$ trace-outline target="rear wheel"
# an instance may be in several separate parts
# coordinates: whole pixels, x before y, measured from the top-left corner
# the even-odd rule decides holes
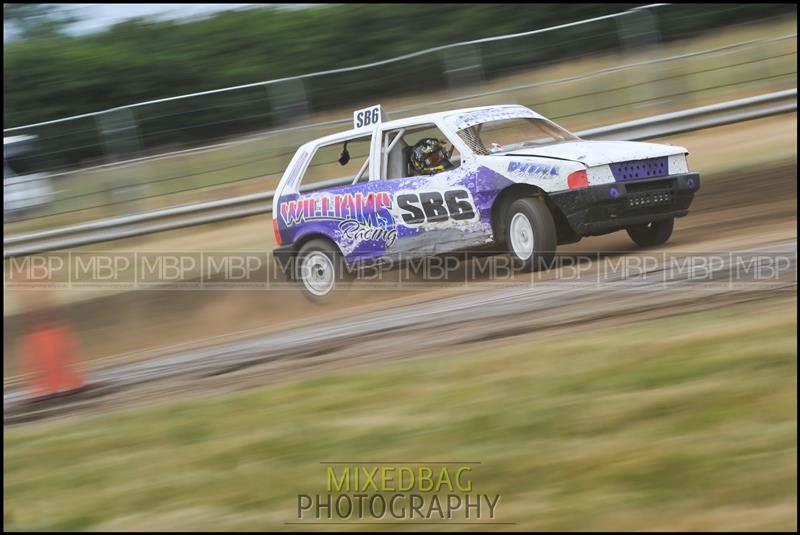
[[[524,271],[533,271],[550,266],[554,258],[557,242],[557,236],[556,229],[551,212],[543,201],[538,198],[523,198],[515,201],[511,204],[506,214],[506,243],[516,269]]]
[[[639,246],[646,247],[660,245],[668,241],[671,236],[674,225],[674,218],[670,218],[664,220],[648,222],[644,224],[627,227],[627,232],[631,239]]]
[[[341,254],[335,246],[326,240],[320,239],[314,239],[303,245],[298,253],[295,266],[295,279],[299,282],[304,295],[309,300],[316,303],[328,302],[335,290],[346,288],[352,279]]]

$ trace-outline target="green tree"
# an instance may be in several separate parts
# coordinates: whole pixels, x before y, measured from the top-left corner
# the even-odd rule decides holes
[[[63,30],[70,19],[51,4],[3,4],[6,20],[24,30],[21,38],[4,45],[4,128],[122,106],[136,102],[364,64],[454,42],[526,31],[631,9],[631,4],[361,4],[325,5],[293,11],[266,6],[222,12],[205,18],[179,22],[143,18],[129,20],[97,33],[70,37]],[[257,88],[136,109],[136,117],[145,147],[156,151],[163,145],[202,143],[225,136],[276,126],[283,115],[271,109],[270,89]],[[437,89],[447,83],[440,54],[430,54],[373,69],[305,79],[305,90],[314,111],[361,101],[365,95],[386,96]],[[479,46],[483,72],[489,78],[590,53],[617,49],[621,44],[617,23],[612,20]],[[680,4],[654,10],[662,39],[680,39],[701,34],[713,28],[777,14],[797,12],[795,5],[740,4],[705,8]],[[48,152],[75,164],[102,152],[92,117],[29,132],[41,136]]]

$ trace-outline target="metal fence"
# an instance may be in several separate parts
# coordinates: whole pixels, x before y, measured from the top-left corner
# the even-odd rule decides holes
[[[45,168],[57,193],[52,201],[4,226],[4,235],[56,228],[108,217],[271,190],[299,144],[309,139],[348,127],[351,108],[381,102],[393,118],[450,108],[514,102],[532,107],[574,131],[796,86],[796,18],[766,18],[687,40],[681,40],[680,23],[692,13],[681,6],[654,4],[609,15],[532,31],[452,44],[364,65],[155,100],[82,115],[5,129],[4,135],[30,134],[38,136],[40,149],[28,158],[47,164]],[[371,92],[369,82],[412,76],[425,80],[415,95],[389,91]],[[352,105],[337,109],[314,89],[315,81],[324,77],[344,88]],[[618,50],[593,51],[592,40],[607,34],[618,36]],[[541,61],[547,51],[575,50],[574,54],[557,54],[558,62]],[[708,6],[724,16],[741,5]]]
[[[108,218],[46,231],[33,232],[4,238],[4,258],[26,255],[45,251],[58,250],[180,228],[267,213],[271,213],[274,191],[258,193],[168,208],[132,215]],[[596,128],[576,133],[582,138],[599,140],[606,139],[641,140],[765,117],[797,110],[797,88],[706,106]],[[349,184],[350,178],[329,181],[330,186]],[[318,188],[322,183],[314,183],[311,187]]]

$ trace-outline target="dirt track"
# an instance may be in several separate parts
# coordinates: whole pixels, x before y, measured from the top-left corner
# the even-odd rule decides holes
[[[320,308],[307,302],[294,290],[249,291],[240,289],[207,291],[183,290],[139,290],[96,298],[61,307],[59,313],[73,325],[82,343],[84,359],[96,366],[105,366],[162,354],[167,347],[178,345],[182,348],[206,345],[218,338],[239,337],[245,334],[259,334],[348,315],[364,313],[406,303],[443,297],[463,290],[463,278],[459,280],[455,272],[453,282],[399,290],[366,288],[366,284],[358,284],[352,292],[329,307]],[[679,219],[671,241],[658,251],[680,251],[725,250],[734,247],[796,237],[797,192],[796,163],[751,172],[705,180],[688,217]],[[601,251],[614,251],[633,255],[638,251],[623,231],[607,236],[592,238],[559,248],[559,252],[580,254]],[[6,385],[12,384],[16,373],[14,340],[24,329],[27,319],[25,313],[4,318],[4,377]],[[17,296],[24,297],[35,292],[17,291]]]
[[[795,164],[705,182],[689,217],[679,220],[671,243],[654,251],[662,266],[648,266],[648,277],[608,273],[608,266],[622,258],[642,258],[649,253],[636,250],[624,233],[586,240],[560,250],[577,259],[588,255],[594,260],[580,281],[565,281],[569,266],[529,279],[520,276],[498,283],[479,277],[466,284],[463,277],[454,276],[452,283],[404,290],[356,289],[332,307],[316,308],[291,291],[215,292],[212,301],[204,291],[131,292],[120,303],[111,298],[84,303],[70,311],[85,339],[97,342],[112,336],[126,338],[117,326],[123,325],[137,341],[154,338],[157,332],[188,335],[187,323],[207,334],[252,329],[225,339],[195,341],[181,347],[165,348],[94,360],[93,389],[81,394],[37,404],[20,404],[21,392],[7,389],[4,398],[6,424],[66,414],[109,410],[133,403],[157,403],[168,397],[200,395],[235,390],[281,380],[321,368],[370,365],[377,361],[421,356],[470,343],[470,348],[520,334],[578,330],[601,323],[609,325],[778,295],[796,296],[796,168]],[[732,285],[731,259],[708,280],[694,280],[685,270],[663,269],[664,264],[689,255],[700,259],[731,251],[779,253],[793,260],[780,278],[766,284]],[[119,315],[128,308],[146,307],[151,314]],[[17,326],[6,323],[6,335]]]

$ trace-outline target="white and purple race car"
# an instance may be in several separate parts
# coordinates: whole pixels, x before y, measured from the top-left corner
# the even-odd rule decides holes
[[[640,247],[665,243],[672,233],[674,218],[685,216],[700,184],[698,173],[689,173],[685,148],[670,145],[619,141],[585,141],[524,106],[504,105],[455,110],[387,121],[379,105],[354,112],[354,129],[307,142],[296,151],[274,194],[273,223],[277,247],[272,251],[289,278],[299,280],[306,296],[316,301],[323,299],[360,264],[378,261],[396,262],[456,251],[489,249],[508,252],[519,269],[531,271],[550,264],[558,245],[624,229]],[[426,149],[437,143],[446,148],[441,158],[426,159]]]

